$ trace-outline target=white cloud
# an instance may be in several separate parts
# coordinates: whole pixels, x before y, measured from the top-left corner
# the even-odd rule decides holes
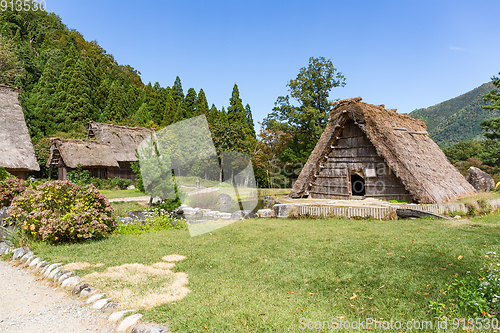
[[[451,50],[458,51],[462,51],[465,49],[458,47],[454,46],[450,46],[449,49]]]

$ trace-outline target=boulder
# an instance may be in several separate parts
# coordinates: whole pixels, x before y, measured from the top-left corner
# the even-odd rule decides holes
[[[257,215],[261,218],[269,218],[274,217],[274,211],[271,209],[261,209],[257,211]]]
[[[144,221],[145,219],[144,211],[131,211],[126,213],[127,217],[131,218],[136,221]]]
[[[130,185],[126,188],[128,190],[132,190],[137,188],[132,184]]]
[[[103,307],[101,311],[105,313],[109,313],[114,311],[119,305],[119,303],[115,302],[109,302]]]
[[[9,249],[10,248],[9,245],[8,246],[6,242],[1,242],[0,245],[0,255],[6,254],[6,253]]]
[[[91,287],[89,283],[81,283],[76,286],[75,287],[72,292],[72,295],[75,296],[79,295],[83,289]]]
[[[256,217],[256,215],[253,211],[249,210],[239,210],[231,214],[231,220],[243,220]]]
[[[109,299],[103,299],[96,301],[92,306],[92,308],[100,310],[101,309],[108,303]]]
[[[275,204],[273,207],[274,213],[276,217],[281,218],[285,218],[290,217],[293,212],[293,205],[289,204]]]
[[[220,211],[225,212],[229,211],[231,208],[231,196],[228,194],[221,193],[219,195]]]
[[[87,298],[96,293],[97,291],[95,289],[89,287],[82,289],[80,292],[80,297],[83,298]]]
[[[117,326],[116,331],[117,333],[124,332],[125,332],[137,324],[137,322],[141,319],[142,315],[143,314],[134,314],[132,315],[127,317]]]
[[[145,332],[149,329],[148,328],[147,326],[143,324],[139,324],[139,325],[134,326],[134,328],[133,328],[131,333],[147,333]]]
[[[495,187],[495,183],[493,179],[490,175],[476,167],[470,167],[467,173],[466,180],[478,191],[489,191]]]

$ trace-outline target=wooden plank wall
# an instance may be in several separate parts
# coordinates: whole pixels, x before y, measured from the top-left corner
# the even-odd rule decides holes
[[[399,179],[393,173],[385,162],[383,158],[378,155],[376,149],[364,133],[354,121],[350,120],[346,123],[341,134],[325,160],[321,162],[322,167],[318,175],[309,191],[310,197],[315,198],[344,199],[352,199],[350,180],[350,173],[355,172],[360,175],[365,179],[365,197],[371,197],[384,200],[403,200],[408,202],[412,202],[412,196],[408,193]],[[366,177],[366,169],[373,169],[376,173],[376,177]]]

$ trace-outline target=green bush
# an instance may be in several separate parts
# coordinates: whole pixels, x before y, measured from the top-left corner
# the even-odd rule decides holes
[[[138,235],[142,234],[146,232],[163,230],[174,229],[180,229],[186,227],[187,223],[185,219],[179,218],[175,218],[172,213],[165,210],[157,208],[154,208],[145,212],[145,220],[126,223],[119,223],[116,233],[123,234],[131,234]]]
[[[128,186],[132,184],[132,181],[133,180],[116,177],[108,181],[111,187],[112,188],[116,188],[116,187],[122,190],[125,190]]]
[[[78,164],[77,169],[76,169],[72,171],[68,172],[67,177],[68,180],[75,184],[79,186],[85,186],[90,184],[91,183],[90,172],[89,170],[83,170],[81,164]]]
[[[181,202],[178,198],[174,200],[170,199],[165,200],[164,202],[160,204],[154,205],[154,208],[161,209],[170,212],[174,210],[180,206],[181,204]]]
[[[24,180],[13,177],[9,177],[3,181],[0,181],[0,207],[6,206],[10,206],[14,198],[21,195],[25,191],[26,187],[26,183]]]
[[[113,231],[116,227],[116,223],[112,218],[113,209],[106,198],[92,185],[81,187],[76,185],[69,181],[53,181],[37,186],[33,186],[26,189],[22,196],[17,197],[12,203],[11,215],[10,219],[16,222],[23,229],[27,231],[32,239],[46,241],[52,243],[74,242],[94,238],[101,238],[108,232]]]
[[[123,190],[127,188],[128,186],[132,184],[133,180],[116,177],[112,179],[104,179],[96,178],[92,177],[94,178],[90,178],[90,183],[94,185],[97,188],[102,190],[111,189],[119,189]]]
[[[10,173],[5,170],[5,168],[1,167],[0,168],[0,181],[5,181],[7,178],[12,177],[13,177]]]

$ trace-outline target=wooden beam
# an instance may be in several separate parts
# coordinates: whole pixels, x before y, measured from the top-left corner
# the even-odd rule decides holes
[[[399,218],[408,218],[415,217],[413,218],[430,217],[435,217],[445,219],[453,219],[450,217],[433,213],[423,211],[411,209],[397,209],[396,212]]]

